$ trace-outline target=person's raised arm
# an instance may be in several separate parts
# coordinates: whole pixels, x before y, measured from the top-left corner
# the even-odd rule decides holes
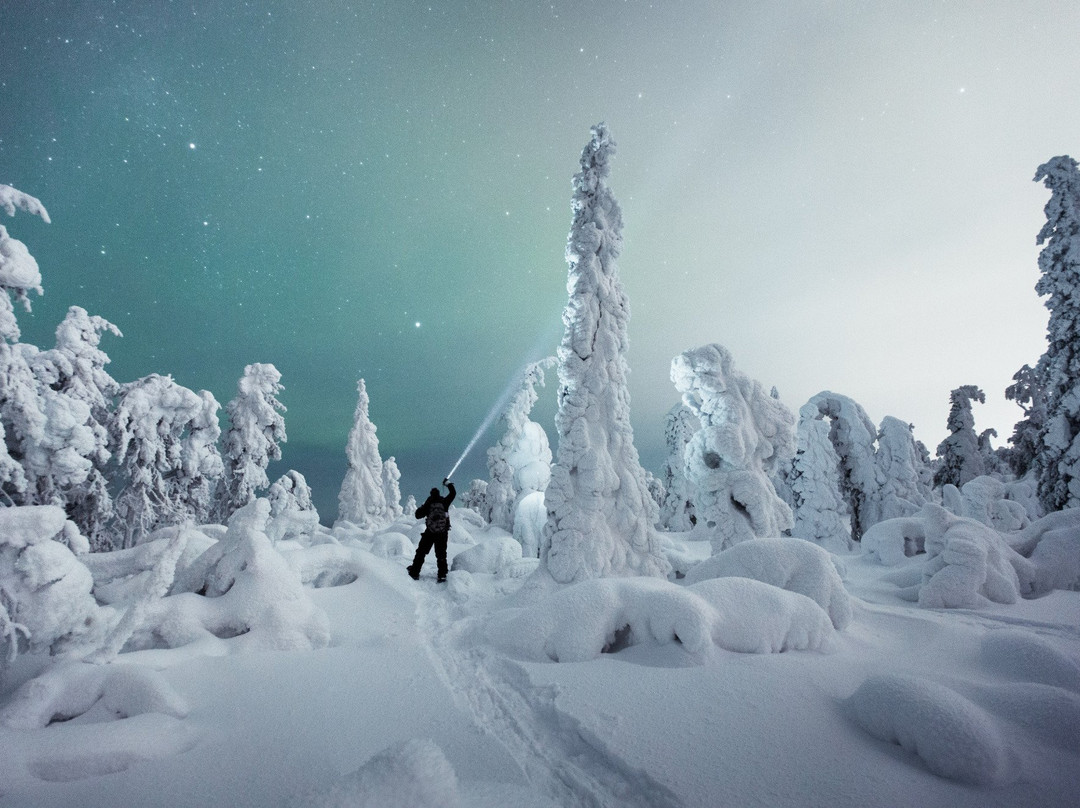
[[[453,483],[448,480],[449,479],[444,479],[443,483],[449,491],[449,496],[445,502],[446,506],[449,507],[450,503],[455,499],[456,495],[456,489]]]

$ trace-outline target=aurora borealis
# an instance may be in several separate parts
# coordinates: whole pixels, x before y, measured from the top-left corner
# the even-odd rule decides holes
[[[288,436],[283,463],[309,475],[321,510],[335,507],[359,376],[365,377],[383,456],[397,456],[405,493],[422,493],[444,474],[518,366],[558,343],[571,179],[591,125],[604,119],[620,146],[610,181],[627,221],[620,270],[633,307],[630,358],[635,440],[650,471],[662,458],[663,413],[679,399],[667,376],[672,356],[710,341],[728,346],[741,370],[778,391],[793,410],[823,388],[852,396],[875,418],[903,417],[932,450],[944,434],[950,388],[979,384],[989,401],[976,409],[976,428],[996,427],[1004,441],[1021,412],[1001,395],[1013,372],[1043,353],[1046,314],[1033,290],[1045,190],[1030,181],[1036,166],[1056,154],[1080,152],[1079,8],[1068,2],[909,3],[519,2],[70,2],[17,0],[0,4],[0,180],[43,200],[53,224],[21,215],[4,223],[39,259],[46,292],[20,320],[25,340],[47,348],[67,307],[76,303],[116,324],[125,334],[102,343],[120,382],[158,371],[228,402],[246,363],[271,362],[282,372]],[[486,473],[479,450],[456,477],[461,482]]]

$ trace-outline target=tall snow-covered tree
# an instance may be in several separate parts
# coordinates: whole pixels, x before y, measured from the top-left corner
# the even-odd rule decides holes
[[[841,494],[851,515],[851,538],[858,542],[867,528],[873,524],[870,501],[881,484],[876,456],[875,442],[877,430],[862,406],[849,397],[829,391],[823,391],[810,399],[800,410],[800,419],[830,419],[829,439],[840,462],[839,482]]]
[[[735,368],[731,353],[721,345],[713,344],[679,354],[671,363],[671,379],[683,397],[683,403],[698,416],[701,426],[688,442],[685,453],[686,476],[696,491],[696,518],[708,529],[715,553],[740,542],[759,537],[775,537],[794,526],[791,508],[779,497],[770,479],[782,462],[790,462],[795,453],[795,417],[779,400],[767,394],[761,384]]]
[[[219,521],[225,525],[233,513],[254,499],[259,491],[269,486],[266,470],[271,460],[279,460],[281,456],[280,444],[287,440],[283,413],[287,408],[275,397],[283,388],[280,382],[281,375],[272,364],[257,363],[245,366],[243,377],[239,380],[237,396],[226,405],[230,425],[224,436],[224,489],[219,501]]]
[[[546,490],[549,481],[552,455],[546,433],[540,425],[530,420],[529,415],[538,397],[536,385],[544,386],[544,370],[556,362],[553,357],[528,365],[523,369],[519,388],[509,402],[501,417],[504,428],[502,436],[496,445],[489,449],[487,455],[489,478],[484,500],[485,515],[491,524],[512,532],[514,516],[517,506],[524,497],[534,492]]]
[[[1007,454],[1009,464],[1014,474],[1019,478],[1024,477],[1033,466],[1035,456],[1039,453],[1040,443],[1039,435],[1047,420],[1047,404],[1045,387],[1037,370],[1026,364],[1012,376],[1014,383],[1005,389],[1005,398],[1014,401],[1020,406],[1024,413],[1024,418],[1016,423],[1010,440],[1011,446]]]
[[[384,461],[382,472],[383,488],[387,511],[387,519],[391,521],[403,515],[400,486],[401,473],[397,465],[395,457],[391,456]]]
[[[1080,172],[1077,161],[1067,156],[1059,156],[1038,167],[1034,180],[1043,182],[1052,194],[1044,209],[1047,220],[1037,237],[1037,244],[1043,245],[1038,261],[1041,274],[1035,290],[1046,297],[1045,304],[1050,312],[1047,337],[1048,345],[1036,368],[1046,388],[1047,406],[1046,421],[1039,434],[1039,451],[1035,458],[1039,496],[1048,511],[1080,506]]]
[[[801,413],[796,436],[796,453],[786,478],[793,498],[794,525],[791,531],[792,536],[814,542],[832,552],[846,552],[852,548],[851,519],[847,503],[841,493],[840,479],[841,463],[829,437],[830,426],[819,417],[817,408],[813,407],[809,412]]]
[[[985,393],[975,385],[963,385],[950,393],[951,406],[947,423],[950,434],[937,447],[938,465],[934,478],[936,488],[950,483],[960,489],[969,481],[985,473],[985,468],[979,448],[979,441],[974,429],[974,419],[972,411],[972,401],[985,402]]]
[[[919,448],[914,438],[912,425],[892,416],[886,416],[882,421],[878,432],[875,459],[878,470],[879,487],[868,499],[867,526],[889,519],[910,516],[918,512],[927,501],[931,501],[932,495],[925,483],[924,465]]]
[[[545,499],[548,516],[542,541],[541,559],[554,580],[566,583],[607,576],[632,575],[666,576],[670,568],[654,526],[659,512],[650,494],[633,440],[627,382],[628,367],[626,359],[629,306],[615,263],[622,247],[622,219],[620,207],[606,184],[616,147],[604,123],[591,130],[591,139],[582,152],[579,172],[574,176],[573,217],[566,250],[569,298],[563,313],[564,333],[558,353],[557,453]]]
[[[376,428],[369,418],[369,401],[365,381],[361,378],[358,382],[358,400],[354,415],[354,423],[349,435],[346,451],[348,468],[339,493],[339,520],[350,522],[363,529],[380,527],[390,521],[388,514],[383,479],[383,462],[380,456]]]
[[[80,529],[95,549],[103,549],[108,540],[107,526],[113,515],[113,505],[104,471],[111,456],[108,424],[112,416],[113,400],[121,387],[104,368],[111,360],[99,346],[101,338],[106,332],[122,337],[118,328],[103,318],[89,315],[86,310],[78,306],[71,306],[56,331],[56,346],[50,350],[41,352],[31,361],[36,376],[51,389],[84,403],[90,408],[90,418],[86,425],[93,434],[93,449],[89,457],[93,464],[86,479],[65,492],[64,505],[69,517]]]
[[[663,469],[664,499],[660,509],[660,525],[670,531],[690,531],[696,522],[693,486],[686,477],[685,460],[686,447],[701,425],[700,420],[689,407],[680,402],[671,408],[665,417],[665,436],[667,455]]]
[[[204,520],[209,509],[212,486],[222,472],[222,462],[216,446],[220,433],[216,415],[219,405],[208,392],[196,393],[175,383],[172,378],[154,374],[122,386],[112,424],[112,434],[116,460],[125,485],[114,503],[119,524],[117,544],[122,547],[132,547],[154,529],[189,519]]]

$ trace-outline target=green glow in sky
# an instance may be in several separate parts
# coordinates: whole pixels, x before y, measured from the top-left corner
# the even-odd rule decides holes
[[[114,321],[126,336],[103,343],[120,382],[158,371],[228,402],[246,363],[271,362],[282,372],[289,438],[284,460],[328,487],[318,504],[334,508],[359,375],[365,378],[383,455],[398,457],[405,493],[423,493],[446,472],[512,374],[543,343],[558,344],[572,175],[592,124],[605,119],[620,147],[610,183],[624,210],[626,245],[620,267],[633,309],[630,362],[635,431],[643,459],[655,472],[662,454],[662,415],[678,398],[667,376],[672,356],[708,341],[728,345],[741,369],[779,392],[793,410],[823,388],[851,395],[875,418],[901,416],[932,449],[944,434],[950,388],[972,382],[988,393],[975,421],[1007,435],[1021,412],[1001,395],[1013,372],[1043,351],[1046,314],[1033,290],[1044,190],[1030,181],[1036,166],[1055,154],[1080,151],[1079,50],[1047,46],[1058,31],[1080,31],[1075,2],[983,3],[967,11],[936,3],[500,2],[41,2],[0,6],[0,180],[42,199],[54,224],[21,217],[6,223],[40,262],[46,293],[21,320],[25,340],[47,348],[69,304]],[[479,450],[458,480],[487,473]]]

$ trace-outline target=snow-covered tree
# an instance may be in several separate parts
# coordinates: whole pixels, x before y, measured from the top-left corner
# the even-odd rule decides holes
[[[658,510],[650,495],[633,440],[627,384],[628,365],[626,360],[629,305],[615,265],[622,246],[622,220],[620,207],[606,184],[615,147],[605,124],[598,124],[581,155],[581,171],[574,176],[573,217],[566,250],[569,298],[563,314],[564,334],[558,353],[559,388],[556,421],[559,447],[544,501],[548,512],[541,549],[542,563],[555,580],[566,583],[600,577],[635,574],[665,576],[670,568],[654,527]]]
[[[397,465],[395,457],[391,456],[384,461],[382,473],[384,496],[386,503],[388,521],[392,521],[403,514],[401,499],[400,483],[401,473]]]
[[[528,418],[538,397],[535,386],[544,386],[544,371],[555,363],[556,359],[552,357],[526,366],[521,373],[520,387],[500,417],[504,428],[502,436],[497,444],[488,450],[487,457],[489,476],[484,498],[485,516],[491,524],[512,532],[514,515],[521,500],[530,493],[546,490],[549,481],[552,456],[547,436],[543,428]]]
[[[881,423],[877,438],[878,443],[875,458],[878,471],[879,486],[868,498],[866,521],[867,526],[888,519],[910,516],[919,511],[926,502],[932,500],[932,493],[925,485],[924,463],[913,435],[913,425],[891,416],[886,416]]]
[[[289,470],[270,486],[267,495],[270,505],[270,520],[266,528],[267,535],[275,542],[287,539],[310,541],[319,523],[319,516],[312,501],[311,490],[304,477],[299,471]]]
[[[1080,172],[1077,161],[1067,156],[1059,156],[1038,167],[1034,180],[1042,181],[1052,194],[1044,209],[1047,220],[1037,237],[1037,244],[1044,245],[1038,260],[1041,275],[1035,291],[1047,297],[1045,304],[1049,311],[1047,350],[1040,359],[1037,368],[1040,379],[1045,384],[1047,401],[1046,421],[1040,432],[1040,447],[1035,459],[1039,496],[1049,512],[1080,505]]]
[[[208,392],[196,393],[175,383],[172,378],[154,374],[122,386],[112,424],[114,456],[126,484],[114,503],[120,526],[120,547],[132,547],[154,529],[193,518],[204,519],[209,508],[212,485],[222,473],[222,462],[216,446],[220,433],[216,415],[219,405]]]
[[[801,416],[797,428],[796,451],[787,480],[793,499],[794,526],[791,531],[792,536],[813,542],[832,552],[846,552],[852,548],[851,519],[847,503],[841,493],[840,477],[841,463],[829,437],[830,426],[818,417],[818,409],[814,407]]]
[[[348,468],[339,493],[339,520],[349,522],[363,529],[380,527],[390,521],[387,511],[386,499],[383,483],[383,463],[380,457],[376,428],[369,418],[369,401],[365,381],[361,378],[358,382],[358,400],[354,415],[354,423],[349,435],[346,451]]]
[[[972,412],[972,400],[985,403],[985,393],[975,385],[964,385],[950,392],[951,407],[947,423],[950,434],[937,447],[938,465],[934,478],[935,487],[950,483],[960,489],[969,481],[984,474],[985,469],[974,427],[974,418]]]
[[[875,443],[877,430],[862,407],[849,397],[824,390],[810,399],[800,410],[800,419],[817,418],[830,420],[829,439],[840,462],[840,493],[847,505],[851,516],[851,538],[856,541],[860,540],[863,532],[873,523],[868,503],[883,482],[879,477]]]
[[[755,537],[779,536],[794,525],[790,507],[778,496],[770,479],[781,462],[790,462],[795,452],[795,417],[779,400],[767,394],[761,384],[735,368],[731,353],[721,345],[713,344],[682,353],[671,362],[671,377],[684,402],[698,417],[702,426],[691,438],[685,450],[686,475],[696,491],[696,517],[709,531],[715,553]]]
[[[11,296],[29,312],[30,308],[29,294],[32,291],[42,295],[42,280],[38,265],[24,243],[10,236],[5,226],[0,224],[0,315],[0,338],[12,342],[18,341],[20,333],[15,317]],[[0,184],[0,205],[10,216],[14,216],[17,208],[38,215],[46,222],[50,222],[47,211],[39,200],[10,186]]]
[[[244,374],[238,383],[238,394],[226,406],[230,425],[224,436],[224,490],[220,498],[218,520],[224,525],[234,512],[254,499],[258,492],[270,485],[266,470],[271,460],[279,460],[281,456],[280,443],[287,441],[283,412],[287,409],[275,396],[283,389],[280,382],[281,376],[273,364],[254,363],[245,367]]]
[[[102,335],[106,332],[122,337],[117,327],[100,316],[90,316],[86,310],[78,306],[71,306],[56,331],[56,346],[52,349],[38,353],[31,361],[35,376],[50,389],[86,404],[91,412],[87,425],[93,436],[93,449],[88,458],[93,464],[86,479],[64,493],[64,504],[68,515],[95,549],[102,549],[108,540],[106,528],[113,515],[113,505],[104,471],[110,458],[108,424],[112,414],[113,400],[121,387],[104,368],[111,360],[99,346]]]
[[[664,499],[660,509],[660,525],[670,531],[690,531],[696,523],[693,488],[686,476],[685,463],[685,450],[692,437],[700,429],[701,421],[690,408],[680,402],[671,408],[665,417],[665,436],[667,455],[663,469]]]
[[[1015,424],[1007,457],[1013,472],[1017,477],[1024,477],[1033,466],[1035,456],[1039,453],[1040,442],[1039,435],[1047,420],[1047,407],[1046,392],[1038,371],[1026,364],[1012,376],[1014,383],[1005,389],[1005,398],[1014,401],[1020,406],[1024,413],[1024,418]]]

